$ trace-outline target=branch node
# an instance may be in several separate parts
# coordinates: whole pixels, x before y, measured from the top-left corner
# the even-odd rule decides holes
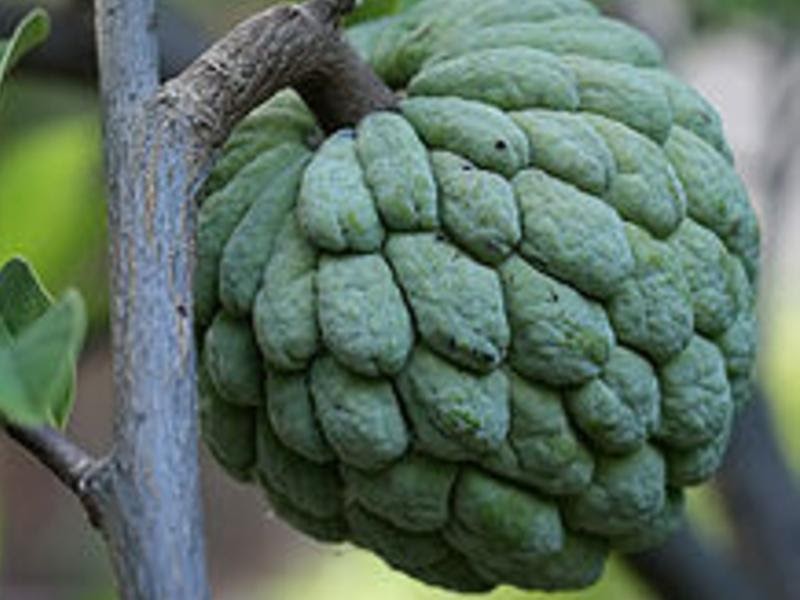
[[[21,446],[35,459],[48,469],[69,489],[74,493],[84,507],[93,526],[98,527],[102,511],[102,496],[97,477],[105,463],[92,457],[80,447],[71,441],[60,431],[51,427],[23,427],[6,423],[5,428],[9,436]]]

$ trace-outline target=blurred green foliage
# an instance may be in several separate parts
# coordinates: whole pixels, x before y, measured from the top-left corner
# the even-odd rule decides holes
[[[711,26],[728,25],[741,18],[749,18],[768,21],[786,28],[792,28],[800,24],[800,0],[684,0],[700,26]]]
[[[0,150],[0,264],[18,254],[28,258],[49,288],[60,291],[71,285],[78,285],[89,300],[90,314],[94,320],[101,319],[105,312],[105,280],[103,274],[101,253],[105,252],[104,235],[104,206],[101,178],[101,163],[99,147],[99,132],[94,114],[80,114],[51,119],[18,135],[4,136]]]
[[[787,449],[789,458],[796,471],[800,473],[800,437],[797,432],[800,421],[800,371],[798,367],[798,357],[800,357],[800,286],[800,282],[786,282],[795,287],[786,296],[793,294],[793,299],[786,300],[772,312],[774,324],[769,334],[770,346],[762,353],[762,374],[770,396],[774,402],[773,410],[775,423],[783,446]]]

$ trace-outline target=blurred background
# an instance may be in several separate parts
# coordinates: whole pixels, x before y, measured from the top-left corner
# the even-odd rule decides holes
[[[761,307],[763,317],[760,377],[780,456],[796,474],[800,471],[800,239],[800,125],[800,1],[791,0],[607,0],[601,7],[651,32],[665,48],[672,68],[698,88],[720,111],[739,166],[762,221],[765,261]],[[15,253],[27,255],[53,291],[76,285],[90,304],[91,332],[79,369],[79,394],[70,433],[99,455],[109,447],[112,409],[107,319],[106,250],[98,106],[94,84],[90,1],[66,0],[40,3],[53,11],[55,28],[49,45],[25,62],[0,96],[0,264]],[[273,518],[259,493],[227,480],[206,454],[202,457],[210,569],[215,597],[224,599],[439,600],[457,597],[429,589],[387,569],[377,559],[349,547],[323,547],[297,535]],[[102,600],[114,597],[110,570],[100,541],[87,523],[77,502],[46,472],[0,435],[0,597],[4,600]],[[174,0],[163,4],[164,70],[172,73],[239,19],[270,3],[263,1]],[[723,473],[723,481],[691,493],[691,539],[707,552],[726,552],[742,559],[735,543],[743,529],[731,526],[730,513],[742,518],[742,502],[722,501],[723,493],[735,493],[738,480]],[[550,597],[621,600],[663,597],[667,582],[652,563],[673,568],[670,554],[657,554],[635,562],[614,561],[602,583],[588,592]],[[22,3],[0,0],[0,38],[7,33]],[[542,596],[505,589],[488,597],[492,600],[534,599]],[[759,424],[766,441],[758,441],[759,452],[771,452],[769,422]]]

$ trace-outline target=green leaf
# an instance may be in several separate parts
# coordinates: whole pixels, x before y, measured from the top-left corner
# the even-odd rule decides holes
[[[81,297],[75,291],[69,291],[54,305],[28,265],[20,259],[13,259],[0,270],[0,418],[22,425],[37,425],[46,424],[64,426],[74,402],[75,365],[86,330],[86,311]]]
[[[28,264],[20,258],[13,258],[5,264],[0,272],[0,317],[4,322],[10,335],[17,336],[26,327],[42,316],[50,308],[52,301],[36,275]]]
[[[9,40],[0,40],[0,83],[1,85],[6,75],[22,56],[44,41],[49,34],[50,26],[49,18],[43,9],[34,9],[18,24]]]

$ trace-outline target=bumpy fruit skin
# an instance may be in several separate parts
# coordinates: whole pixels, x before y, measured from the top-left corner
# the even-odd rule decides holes
[[[234,477],[262,485],[278,515],[316,539],[347,541],[375,551],[394,567],[434,585],[475,593],[501,584],[549,590],[586,587],[600,577],[609,549],[635,551],[661,542],[681,520],[683,488],[709,479],[723,457],[737,407],[747,400],[754,357],[758,227],[713,109],[697,93],[662,70],[660,50],[642,33],[602,17],[583,0],[428,0],[404,15],[355,31],[352,39],[383,78],[405,95],[396,113],[378,113],[325,139],[296,95],[287,90],[258,110],[235,132],[208,185],[200,213],[196,309],[201,347],[202,423],[209,449]]]

